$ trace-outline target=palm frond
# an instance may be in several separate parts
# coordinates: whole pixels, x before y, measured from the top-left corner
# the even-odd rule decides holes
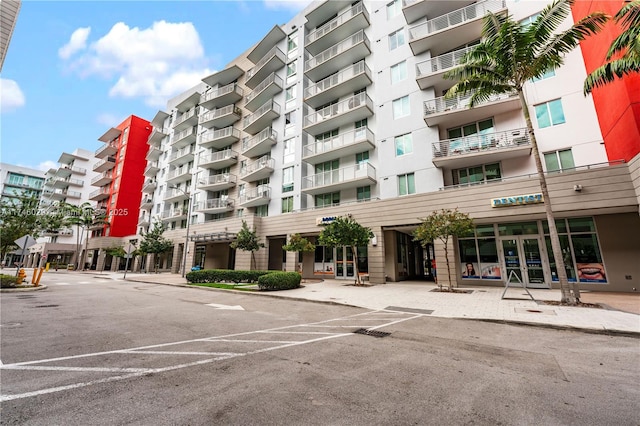
[[[640,58],[635,58],[623,57],[623,58],[610,62],[594,70],[585,80],[583,91],[585,95],[591,92],[593,89],[604,86],[612,82],[617,78],[621,78],[626,75],[636,73],[640,70]]]

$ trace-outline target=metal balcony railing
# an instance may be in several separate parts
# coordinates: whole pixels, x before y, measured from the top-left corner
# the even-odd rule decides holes
[[[199,116],[199,123],[201,123],[216,119],[225,115],[229,114],[234,113],[238,115],[242,115],[240,109],[234,105],[229,105],[224,107],[215,109],[216,110],[209,111]]]
[[[280,105],[276,103],[272,100],[269,100],[259,108],[253,113],[245,117],[243,121],[243,128],[249,127],[252,123],[256,121],[267,112],[272,110],[278,114],[280,113]]]
[[[234,203],[232,199],[226,198],[219,198],[215,199],[210,199],[203,201],[201,201],[195,204],[195,210],[223,209],[234,207],[233,206]]]
[[[330,185],[333,185],[367,177],[375,180],[376,175],[375,168],[369,163],[364,163],[333,170],[327,171],[309,176],[303,177],[302,186],[302,190],[307,189]]]
[[[173,161],[181,157],[194,153],[195,149],[193,146],[190,146],[179,149],[178,151],[172,153],[169,158],[169,162]]]
[[[174,134],[174,138],[173,139],[172,144],[174,144],[186,138],[195,134],[195,127],[191,127],[186,129],[185,129],[176,134]]]
[[[213,131],[210,130],[202,133],[200,136],[200,143],[205,143],[224,138],[234,136],[239,139],[240,135],[239,130],[231,126],[225,128]]]
[[[280,57],[282,61],[285,62],[285,56],[283,52],[279,48],[274,46],[267,54],[255,64],[255,66],[246,72],[246,80],[249,80],[274,56]]]
[[[365,73],[371,77],[371,71],[366,65],[364,60],[362,60],[342,70],[336,74],[330,76],[322,80],[321,80],[305,89],[304,98],[309,98],[334,87],[360,74]]]
[[[453,68],[459,65],[462,57],[474,48],[474,46],[470,46],[465,48],[446,53],[430,59],[420,62],[416,64],[416,78],[419,78],[427,76]]]
[[[319,154],[328,152],[364,141],[369,141],[374,142],[375,138],[373,132],[367,128],[362,127],[348,132],[342,133],[334,137],[322,140],[315,140],[303,146],[303,158]]]
[[[359,2],[330,21],[318,28],[310,32],[305,38],[305,45],[312,43],[319,39],[355,16],[361,13],[366,13],[366,10],[361,2]]]
[[[201,103],[217,98],[229,93],[235,92],[242,96],[244,93],[243,89],[235,83],[232,83],[225,86],[216,89],[201,95]]]
[[[215,152],[205,155],[201,155],[199,161],[199,165],[206,164],[231,158],[237,158],[238,154],[236,151],[229,149],[219,151]]]
[[[430,100],[424,101],[424,114],[425,116],[433,114],[457,110],[467,109],[470,103],[470,100],[473,95],[471,92],[466,94],[459,94],[455,97],[451,98],[440,97]],[[486,101],[476,105],[476,107],[487,103],[507,99],[518,95],[514,93],[510,93],[506,94],[494,95],[487,99]]]
[[[362,29],[351,36],[306,61],[305,66],[305,70],[309,70],[335,57],[358,44],[363,42],[368,45],[369,45],[367,37],[365,35]]]
[[[365,105],[369,107],[373,112],[373,102],[366,93],[360,93],[335,104],[330,105],[304,117],[304,121],[303,128],[317,123],[321,121],[330,119]]]
[[[270,187],[266,185],[259,185],[258,187],[247,190],[242,193],[239,197],[239,204],[243,204],[252,201],[256,199],[265,198],[269,199],[271,191]]]
[[[198,181],[198,186],[205,186],[223,184],[232,183],[236,183],[237,179],[236,175],[225,173],[227,174],[220,174],[208,176],[203,178]]]
[[[173,127],[175,127],[193,117],[197,115],[198,111],[198,107],[194,107],[189,110],[181,115],[180,117],[176,118],[175,123],[174,121]]]
[[[243,138],[241,145],[241,151],[244,152],[266,140],[269,139],[277,140],[277,132],[270,127],[263,130],[254,136],[248,137]]]
[[[266,156],[264,156],[252,163],[247,165],[240,170],[240,178],[244,177],[256,171],[266,167],[273,168],[275,164],[275,160]]]
[[[479,134],[475,134],[458,138],[454,138],[433,142],[432,145],[433,156],[441,158],[455,156],[463,154],[471,154],[530,145],[531,141],[528,132],[526,128],[518,128],[505,131]]]
[[[274,73],[272,73],[266,78],[257,86],[255,87],[253,91],[249,93],[246,97],[246,103],[249,103],[265,89],[268,85],[275,83],[278,87],[283,87],[283,79]]]

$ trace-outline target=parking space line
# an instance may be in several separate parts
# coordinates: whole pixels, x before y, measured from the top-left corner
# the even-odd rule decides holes
[[[116,353],[127,354],[146,354],[169,355],[187,355],[210,356],[231,356],[242,355],[242,353],[230,352],[198,352],[168,351],[156,351],[134,350],[124,350]]]
[[[142,372],[143,373],[149,372],[153,369],[145,368],[122,368],[100,367],[75,367],[55,366],[13,365],[2,366],[3,369],[12,370],[55,371],[66,371],[89,372],[116,372],[121,373],[125,372],[132,373]]]

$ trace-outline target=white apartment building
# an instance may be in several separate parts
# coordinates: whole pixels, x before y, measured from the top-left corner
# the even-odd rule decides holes
[[[353,278],[355,261],[374,284],[410,279],[432,279],[443,263],[441,244],[420,247],[411,236],[421,218],[440,208],[456,208],[473,216],[477,227],[475,236],[450,243],[458,283],[502,285],[513,271],[527,286],[549,288],[557,282],[536,170],[520,102],[514,96],[502,96],[468,109],[468,96],[444,99],[443,95],[454,83],[442,77],[480,37],[482,18],[487,12],[508,13],[518,20],[531,19],[547,3],[493,0],[463,1],[394,0],[390,2],[366,1],[315,1],[285,25],[278,25],[224,69],[203,79],[200,85],[174,99],[154,117],[148,161],[158,166],[148,169],[139,228],[144,230],[156,217],[164,223],[175,244],[173,253],[161,261],[163,269],[180,270],[187,242],[186,267],[249,269],[250,254],[229,248],[244,220],[255,230],[266,247],[257,252],[258,269],[294,270],[300,261],[307,277]],[[581,94],[586,71],[579,47],[567,57],[565,66],[526,86],[529,108],[544,161],[570,279],[589,289],[632,291],[640,282],[640,223],[638,204],[640,197],[640,157],[629,164],[608,162],[592,99]],[[376,238],[355,257],[349,248],[317,247],[315,253],[285,253],[281,248],[291,234],[298,233],[314,241],[325,222],[346,214],[373,230]],[[469,263],[474,273],[464,273]]]

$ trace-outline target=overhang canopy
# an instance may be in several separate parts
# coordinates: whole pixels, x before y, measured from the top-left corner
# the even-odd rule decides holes
[[[255,64],[263,58],[278,42],[286,37],[286,33],[276,24],[271,30],[251,51],[248,55],[247,58]]]
[[[212,87],[219,86],[224,86],[238,79],[244,72],[239,66],[234,65],[221,71],[212,74],[202,79],[203,82]]]

